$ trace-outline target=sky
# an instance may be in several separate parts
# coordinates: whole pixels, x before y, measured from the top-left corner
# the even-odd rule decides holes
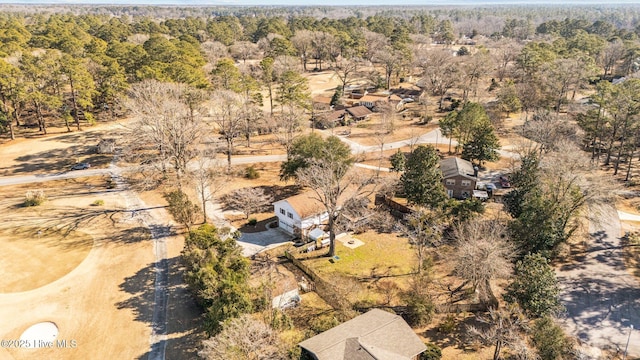
[[[520,0],[396,0],[392,1],[386,0],[0,0],[0,4],[74,4],[97,5],[105,4],[124,5],[202,6],[231,5],[243,6],[266,5],[264,6],[293,5],[298,6],[305,5],[314,6],[318,5],[331,6],[386,6],[413,5],[433,6],[442,5],[532,5],[602,5],[625,4],[640,4],[640,0]]]

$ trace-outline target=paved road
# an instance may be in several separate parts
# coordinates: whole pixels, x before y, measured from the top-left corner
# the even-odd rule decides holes
[[[630,324],[636,329],[640,329],[640,284],[624,265],[621,244],[621,227],[616,209],[612,206],[589,210],[598,213],[600,221],[590,223],[590,237],[586,251],[577,259],[577,263],[563,265],[556,271],[561,288],[561,300],[566,309],[566,317],[562,321],[565,328],[585,344],[599,348],[624,349],[629,335]],[[629,356],[640,356],[640,330],[635,330],[630,333]]]

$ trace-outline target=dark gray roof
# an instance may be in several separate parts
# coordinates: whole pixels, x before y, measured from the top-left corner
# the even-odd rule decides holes
[[[447,158],[440,161],[440,168],[444,179],[456,176],[464,176],[469,178],[475,180],[474,174],[474,170],[473,165],[468,161],[460,158],[454,157],[450,157],[452,158]]]
[[[373,309],[366,313],[322,333],[304,341],[298,345],[314,354],[320,360],[409,360],[426,350],[426,346],[401,317],[378,309]]]

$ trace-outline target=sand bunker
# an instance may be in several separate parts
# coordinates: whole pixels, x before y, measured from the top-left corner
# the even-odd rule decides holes
[[[58,328],[55,323],[51,322],[41,322],[33,325],[24,331],[20,337],[20,340],[23,345],[22,347],[31,348],[36,348],[47,347],[47,344],[52,344],[58,336]]]

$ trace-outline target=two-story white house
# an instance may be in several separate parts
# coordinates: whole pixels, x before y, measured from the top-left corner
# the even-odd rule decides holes
[[[275,215],[278,217],[279,227],[287,233],[298,236],[306,236],[309,229],[327,223],[328,219],[328,215],[324,206],[315,196],[314,192],[306,192],[273,203]]]

